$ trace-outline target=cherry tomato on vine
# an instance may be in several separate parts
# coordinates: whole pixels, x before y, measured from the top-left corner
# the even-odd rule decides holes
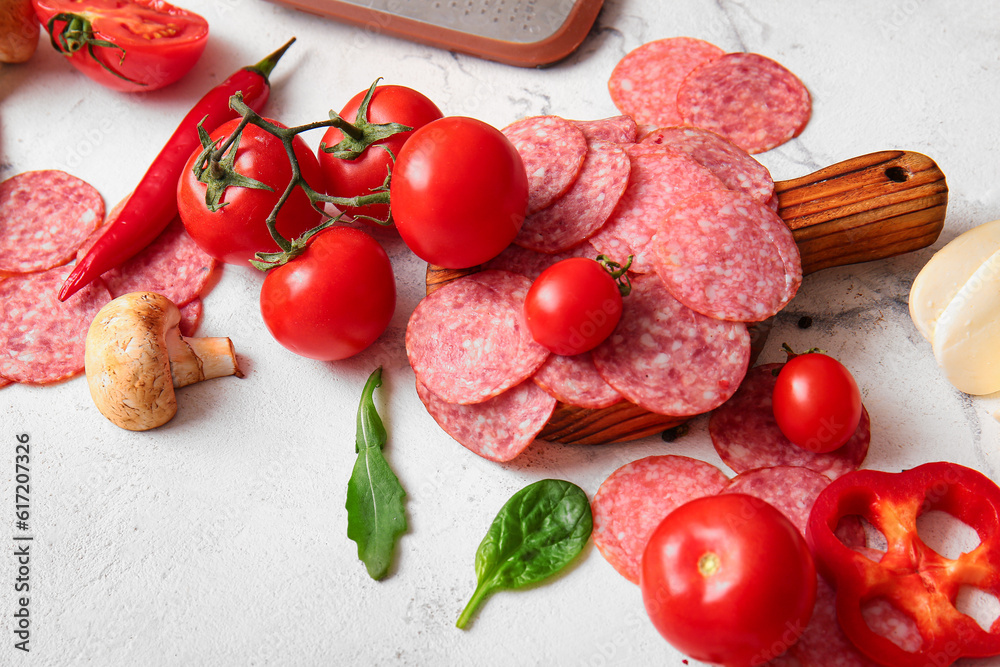
[[[199,181],[193,171],[202,148],[192,153],[178,184],[178,210],[186,229],[195,241],[206,253],[225,263],[247,265],[257,252],[277,252],[279,248],[271,236],[265,221],[291,179],[292,171],[287,155],[280,139],[253,125],[249,125],[243,130],[236,154],[234,166],[237,173],[268,185],[271,190],[239,186],[227,187],[221,199],[222,207],[213,212],[206,205],[205,196],[207,185]],[[318,225],[322,217],[301,189],[296,188],[278,213],[276,226],[281,235],[290,240]],[[295,136],[292,143],[304,180],[320,192],[323,187],[322,175],[315,155],[300,136]],[[238,125],[240,118],[222,125],[209,136],[215,141],[225,140]]]
[[[465,117],[446,117],[427,124],[413,133],[397,157],[390,188],[392,215],[402,240],[420,258],[432,264],[453,269],[472,267],[492,259],[511,243],[523,224],[528,198],[527,177],[523,163],[516,149],[500,131],[481,121]]]
[[[395,134],[370,146],[355,159],[341,159],[322,149],[317,154],[325,176],[328,195],[347,198],[371,193],[384,184],[392,167],[393,161],[413,131]],[[385,85],[376,87],[369,103],[366,120],[372,124],[397,123],[416,129],[442,117],[442,112],[431,100],[418,91],[403,86]],[[389,216],[389,206],[385,204],[372,204],[366,206],[344,209],[345,213],[354,217],[363,216],[384,220]],[[340,116],[349,122],[354,123],[367,90],[352,97],[340,112]],[[337,145],[345,136],[339,128],[330,127],[323,136],[321,144],[330,147]]]
[[[814,562],[806,542],[797,529],[779,510],[759,499],[743,494],[721,494],[692,500],[669,513],[651,535],[643,555],[640,586],[646,611],[659,633],[678,650],[695,659],[728,667],[747,667],[764,664],[785,652],[801,635],[809,621],[815,601],[817,577]]]
[[[622,295],[618,282],[600,262],[588,258],[578,257],[562,260],[548,267],[532,284],[525,299],[524,310],[528,327],[535,340],[556,354],[570,356],[591,350],[607,338],[619,322],[622,311]]]
[[[54,47],[69,58],[70,62],[86,76],[112,89],[123,92],[152,91],[175,82],[191,70],[204,51],[209,33],[208,23],[202,16],[159,0],[32,0],[38,19],[50,33]]]
[[[856,431],[862,414],[862,403],[859,389],[849,370],[830,356],[817,352],[809,352],[791,358],[780,370],[773,392],[773,412],[780,430],[790,441],[806,450],[819,453],[832,451],[844,445]]]
[[[260,308],[265,325],[277,342],[296,354],[317,360],[340,360],[356,354],[371,345],[386,329],[392,317],[396,299],[395,282],[389,258],[380,244],[364,231],[350,227],[334,226],[319,232],[309,240],[303,253],[285,264],[269,270],[265,276],[260,295]]]

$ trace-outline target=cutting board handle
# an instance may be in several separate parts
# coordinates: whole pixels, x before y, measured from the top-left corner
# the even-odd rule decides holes
[[[920,153],[896,150],[877,152],[843,161],[799,178],[775,183],[779,214],[792,231],[802,257],[803,273],[890,257],[929,246],[936,241],[943,227],[948,198],[948,189],[944,175],[933,160]]]

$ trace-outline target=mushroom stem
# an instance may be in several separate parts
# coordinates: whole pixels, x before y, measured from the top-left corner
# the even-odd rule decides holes
[[[209,379],[233,375],[243,377],[236,361],[234,348],[229,338],[223,337],[212,337],[192,338],[182,336],[174,331],[168,334],[166,340],[173,387],[179,388]]]

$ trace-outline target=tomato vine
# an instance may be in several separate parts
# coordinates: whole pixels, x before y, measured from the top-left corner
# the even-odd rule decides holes
[[[335,197],[320,192],[310,185],[302,175],[292,142],[297,135],[315,129],[335,127],[344,133],[346,139],[332,147],[323,146],[323,150],[343,159],[352,159],[372,145],[389,137],[413,129],[399,123],[374,124],[366,121],[368,105],[380,80],[376,80],[369,89],[358,111],[358,118],[352,123],[331,110],[328,119],[285,128],[272,123],[245,104],[239,92],[230,98],[230,107],[242,118],[233,131],[224,141],[216,143],[200,125],[198,129],[202,150],[195,163],[194,173],[198,180],[207,184],[206,207],[214,212],[226,204],[220,202],[225,189],[232,186],[270,189],[265,185],[234,171],[233,161],[243,130],[249,125],[255,126],[279,139],[284,147],[292,172],[291,178],[265,222],[271,236],[280,250],[274,253],[258,253],[251,264],[264,271],[286,263],[303,252],[309,239],[317,233],[339,222],[344,214],[332,216],[325,210],[325,204],[331,204],[341,209],[376,204],[389,204],[388,180],[371,194],[348,197]],[[304,192],[312,205],[324,217],[323,222],[294,239],[287,239],[277,229],[277,215],[297,186]],[[390,225],[390,215],[383,219],[370,219],[382,225]]]

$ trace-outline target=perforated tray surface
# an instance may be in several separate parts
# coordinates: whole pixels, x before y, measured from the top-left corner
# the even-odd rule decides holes
[[[412,40],[519,66],[535,66],[548,64],[566,56],[579,46],[595,20],[604,0],[272,0],[306,11]]]
[[[344,0],[346,4],[350,4],[482,37],[518,43],[529,43],[536,42],[556,34],[568,17],[575,3],[564,0],[372,0]]]

